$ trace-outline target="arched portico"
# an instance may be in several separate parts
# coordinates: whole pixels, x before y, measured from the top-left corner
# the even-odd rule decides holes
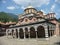
[[[12,28],[12,32],[11,34],[13,37],[14,30]]]
[[[32,27],[30,29],[30,38],[36,38],[36,34],[35,29],[36,28]]]
[[[18,38],[18,30],[16,28],[16,38]]]
[[[29,26],[16,28],[15,29],[11,29],[12,33],[11,31],[13,37],[19,38],[21,39],[25,38],[23,39],[28,38],[41,38],[48,37],[48,29],[46,24],[46,26],[44,25],[35,25],[33,26]],[[15,33],[14,34],[14,32],[15,32]],[[15,36],[14,37],[14,35],[15,35]]]
[[[25,38],[29,38],[29,35],[28,28],[25,28]]]
[[[45,30],[43,26],[38,26],[37,29],[37,37],[40,38],[44,38],[45,36]]]
[[[19,36],[22,40],[24,37],[24,33],[22,28],[20,28],[19,31]]]

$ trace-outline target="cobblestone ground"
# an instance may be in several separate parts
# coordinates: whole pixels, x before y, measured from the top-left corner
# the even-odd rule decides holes
[[[0,45],[60,45],[60,36],[55,37],[57,36],[54,36],[52,37],[47,40],[43,39],[14,39],[10,37],[7,38],[6,36],[2,36],[4,37],[0,37]]]

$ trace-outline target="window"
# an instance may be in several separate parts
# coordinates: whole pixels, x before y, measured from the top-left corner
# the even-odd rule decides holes
[[[24,21],[22,20],[24,19],[20,19],[20,22]]]
[[[31,21],[33,17],[31,16],[29,18]]]
[[[36,19],[33,20],[36,21]]]
[[[36,18],[34,16],[33,20],[36,21]]]
[[[25,22],[29,21],[27,20],[29,19],[25,19]]]
[[[31,9],[29,9],[29,13],[31,13]]]

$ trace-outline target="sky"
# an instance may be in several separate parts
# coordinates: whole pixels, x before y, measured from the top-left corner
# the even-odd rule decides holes
[[[4,12],[11,13],[18,15],[24,13],[24,9],[30,5],[37,9],[39,12],[40,10],[46,14],[47,14],[51,12],[55,13],[56,17],[56,18],[60,18],[60,0],[0,0],[0,12]]]

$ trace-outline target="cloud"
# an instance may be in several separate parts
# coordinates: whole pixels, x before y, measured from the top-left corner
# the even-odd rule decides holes
[[[0,3],[6,3],[6,0],[0,0]]]
[[[54,1],[57,2],[57,0]]]
[[[2,3],[6,3],[6,0],[2,0]]]
[[[17,9],[13,6],[8,6],[7,9],[12,10],[14,10]]]
[[[56,4],[53,4],[51,7],[51,11],[54,11],[54,7],[55,9]]]
[[[56,11],[60,13],[60,10],[58,10]]]
[[[41,9],[41,11],[42,11],[44,15],[46,15],[46,11],[45,11]]]
[[[45,11],[41,9],[42,12],[47,13]]]
[[[54,15],[58,18],[60,18],[59,13],[54,13],[57,15]]]
[[[25,9],[27,7],[21,6],[21,9]]]
[[[60,3],[60,0],[55,0],[55,2]]]
[[[25,7],[29,5],[30,4],[35,7],[39,7],[44,4],[47,5],[49,4],[50,0],[13,0],[15,3],[21,6]]]

